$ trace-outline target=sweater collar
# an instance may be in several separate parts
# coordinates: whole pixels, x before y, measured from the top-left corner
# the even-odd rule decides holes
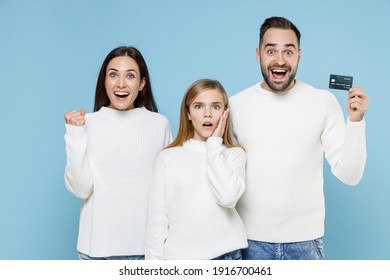
[[[140,107],[124,111],[118,110],[103,106],[99,111],[107,116],[114,118],[118,118],[120,119],[132,117],[138,114],[142,111],[147,110],[145,107]]]
[[[188,139],[183,145],[183,147],[190,150],[195,152],[206,153],[206,143],[205,141],[201,141],[193,139]]]
[[[290,96],[299,91],[300,87],[302,86],[302,82],[298,80],[295,80],[295,84],[291,89],[280,94],[269,91],[262,88],[261,85],[262,82],[260,82],[255,85],[255,89],[256,91],[264,96],[271,98],[284,98]]]

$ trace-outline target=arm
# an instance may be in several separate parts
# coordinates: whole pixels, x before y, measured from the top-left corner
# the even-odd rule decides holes
[[[66,156],[65,179],[65,184],[68,190],[77,197],[82,199],[86,199],[92,194],[93,190],[93,186],[92,177],[89,166],[88,161],[86,157],[87,141],[87,135],[84,127],[80,127],[66,124],[66,129],[65,139],[66,147]]]
[[[246,156],[244,151],[240,148],[232,149],[228,157],[225,157],[224,153],[223,153],[226,148],[222,145],[222,138],[218,137],[209,137],[206,142],[207,148],[208,176],[212,186],[212,190],[218,204],[227,208],[233,208],[245,190],[245,172]]]
[[[158,156],[154,169],[152,181],[148,212],[148,223],[145,244],[145,258],[148,260],[160,260],[164,259],[164,244],[168,234],[169,221],[165,211],[165,165],[164,160]]]
[[[354,185],[358,184],[363,174],[366,158],[365,120],[361,114],[361,121],[356,121],[356,110],[354,110],[354,116],[350,114],[345,127],[343,115],[340,107],[335,99],[334,100],[335,104],[332,104],[332,108],[326,124],[326,127],[322,134],[321,140],[323,144],[326,157],[331,167],[332,173],[342,182],[349,185]],[[351,121],[350,117],[355,117],[355,121]]]
[[[84,199],[88,198],[91,194],[93,190],[92,177],[86,156],[87,142],[87,136],[84,125],[85,123],[85,111],[84,109],[80,111],[73,110],[65,114],[64,118],[66,123],[66,130],[65,139],[67,160],[65,170],[65,184],[68,190],[77,197]]]
[[[172,133],[168,120],[165,128],[164,139],[164,147],[167,147],[172,141]]]

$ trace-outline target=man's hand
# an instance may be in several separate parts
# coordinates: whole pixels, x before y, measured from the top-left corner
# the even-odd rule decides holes
[[[353,87],[348,90],[349,97],[347,101],[347,108],[349,115],[349,119],[353,122],[357,122],[362,120],[367,110],[368,106],[369,103],[367,94],[366,94],[364,89],[360,87]]]

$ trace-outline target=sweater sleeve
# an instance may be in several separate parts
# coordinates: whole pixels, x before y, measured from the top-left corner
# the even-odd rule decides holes
[[[233,208],[245,190],[245,176],[246,154],[241,148],[237,148],[231,149],[231,153],[227,156],[223,155],[226,149],[222,144],[222,138],[218,137],[209,137],[206,142],[207,148],[207,158],[208,166],[207,170],[209,179],[211,182],[213,193],[218,204],[227,208]]]
[[[167,124],[165,128],[164,139],[164,147],[167,147],[172,141],[172,132],[168,121]]]
[[[153,174],[151,189],[148,212],[148,221],[145,244],[145,259],[150,260],[160,260],[164,259],[164,246],[168,233],[169,220],[168,219],[165,210],[165,163],[163,158],[159,156],[156,161]]]
[[[65,182],[67,189],[78,198],[85,199],[91,195],[93,191],[93,186],[92,177],[86,155],[87,145],[87,135],[84,127],[80,127],[66,124],[66,132],[65,136],[66,152]]]
[[[323,133],[321,138],[324,148],[326,158],[330,164],[332,173],[342,182],[348,185],[354,185],[358,184],[362,177],[366,160],[366,149],[365,126],[365,120],[358,122],[351,122],[348,118],[345,126],[345,123],[341,109],[337,102],[338,112],[333,112],[332,116],[328,119],[327,126]]]

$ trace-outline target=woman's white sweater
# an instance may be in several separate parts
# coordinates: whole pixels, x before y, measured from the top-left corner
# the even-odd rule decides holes
[[[99,111],[86,115],[86,124],[82,127],[67,125],[65,138],[67,159],[65,173],[65,183],[68,190],[77,197],[82,198],[79,233],[77,250],[92,257],[98,257],[124,255],[143,255],[147,217],[147,207],[149,198],[150,182],[156,157],[161,150],[171,141],[171,132],[168,121],[164,116],[148,111],[145,107],[124,111],[102,107]]]

